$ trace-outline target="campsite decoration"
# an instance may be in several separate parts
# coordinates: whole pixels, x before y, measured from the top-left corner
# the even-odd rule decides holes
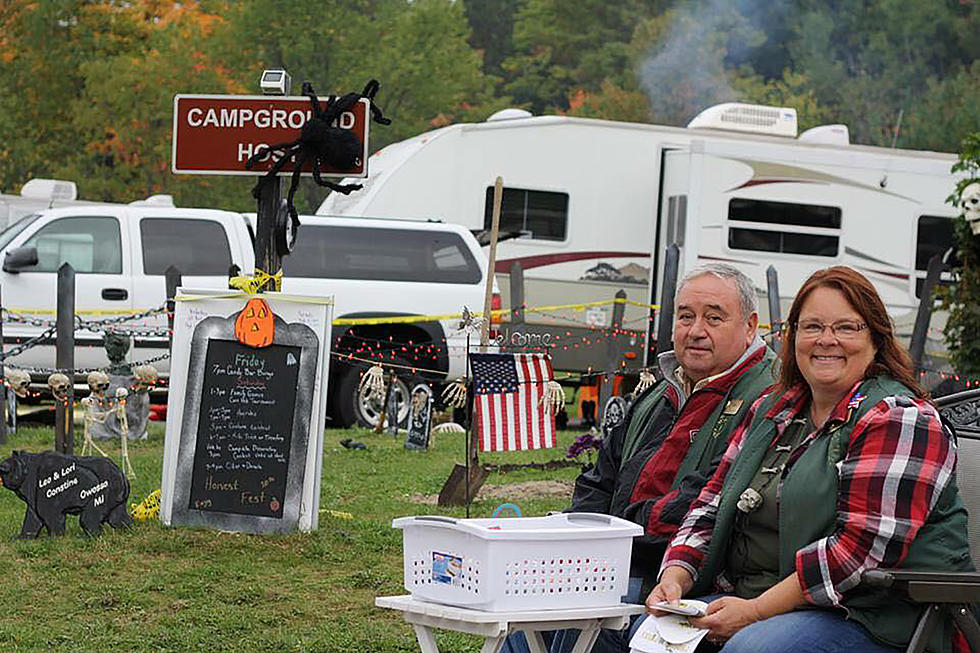
[[[656,383],[656,378],[649,370],[645,369],[640,371],[639,377],[639,381],[633,392],[634,398],[639,396],[645,391]]]
[[[320,102],[310,82],[302,82],[302,94],[311,99],[312,117],[303,125],[299,139],[261,148],[245,162],[246,169],[251,169],[259,161],[274,153],[279,155],[278,159],[253,190],[253,195],[258,198],[263,179],[274,178],[288,162],[295,159],[294,168],[286,201],[286,208],[295,228],[299,222],[293,200],[304,164],[311,160],[314,180],[317,184],[346,195],[363,187],[359,184],[342,185],[323,179],[322,174],[324,168],[346,169],[359,163],[362,145],[358,138],[352,131],[335,126],[336,121],[362,99],[369,100],[373,121],[386,125],[391,123],[373,101],[380,86],[377,80],[371,79],[360,93],[349,93],[341,97],[332,97],[326,100],[326,107],[321,109]]]
[[[124,376],[130,374],[130,368],[125,359],[130,347],[130,341],[129,337],[113,331],[107,331],[103,337],[103,346],[110,364],[108,372],[111,375],[120,375]]]
[[[95,396],[100,400],[104,400],[106,391],[109,388],[110,382],[109,376],[103,372],[99,371],[92,371],[87,378],[87,383],[90,389],[91,394]]]
[[[18,398],[27,398],[31,380],[30,375],[25,371],[20,369],[5,367],[4,372],[6,382],[8,386]]]
[[[235,322],[235,336],[239,342],[250,347],[258,348],[267,347],[273,342],[275,335],[275,329],[274,316],[267,303],[262,299],[257,297],[249,300],[238,316]]]
[[[68,400],[69,394],[72,388],[71,382],[67,375],[57,372],[49,375],[47,382],[52,394],[56,400],[64,402]]]
[[[552,379],[545,384],[545,391],[540,401],[544,406],[545,413],[558,413],[562,408],[564,404],[564,393],[560,383]]]
[[[960,208],[962,209],[964,217],[969,224],[971,231],[974,235],[980,235],[980,181],[969,184],[963,188],[960,199]]]
[[[451,408],[461,409],[465,407],[466,402],[467,390],[466,382],[464,378],[459,378],[445,387],[442,393],[442,398],[445,405]]]
[[[122,469],[128,478],[135,478],[136,475],[128,455],[129,429],[127,411],[127,401],[128,391],[122,387],[117,387],[111,398],[105,396],[104,390],[96,391],[103,386],[100,378],[96,375],[94,388],[89,396],[82,399],[81,403],[85,407],[83,444],[81,452],[83,456],[97,452],[104,457],[108,455],[94,443],[94,438],[103,440],[119,437],[121,445],[121,459]],[[99,373],[92,373],[89,378],[90,387],[94,386],[92,376]],[[145,429],[145,418],[143,424]]]
[[[556,445],[555,416],[546,409],[547,403],[543,402],[548,384],[553,378],[550,358],[547,354],[471,353],[469,357],[474,380],[473,422],[481,451],[503,451],[550,448]]]
[[[100,535],[103,522],[115,528],[127,527],[133,522],[125,508],[130,488],[125,475],[110,459],[103,457],[75,457],[52,451],[37,454],[15,451],[10,457],[0,463],[0,479],[5,487],[12,491],[27,504],[25,515],[19,538],[30,539],[38,537],[44,527],[51,536],[64,535],[66,514],[79,514],[80,525],[89,536]]]
[[[627,409],[627,405],[625,399],[619,396],[612,396],[607,401],[603,409],[601,421],[601,426],[604,437],[608,436],[610,432],[622,424],[625,420]]]
[[[158,489],[150,493],[143,501],[138,504],[131,504],[131,515],[137,521],[148,521],[159,517],[161,491]]]
[[[253,295],[179,288],[176,300],[174,339],[168,405],[168,420],[164,457],[160,518],[165,525],[200,526],[234,532],[286,532],[315,529],[317,524],[320,469],[326,403],[332,299],[265,294],[260,304]],[[256,347],[239,340],[244,319],[246,336],[256,333],[248,326],[258,318],[272,323],[265,346]]]
[[[358,390],[360,392],[367,388],[367,400],[377,399],[380,400],[384,395],[385,382],[384,381],[384,372],[382,366],[376,363],[368,369],[360,379]]]
[[[411,391],[411,408],[408,423],[408,431],[404,445],[406,449],[419,450],[427,450],[429,445],[433,399],[433,394],[427,383],[419,383]]]
[[[432,435],[439,434],[461,434],[466,432],[464,427],[454,422],[445,422],[434,427],[431,431]]]

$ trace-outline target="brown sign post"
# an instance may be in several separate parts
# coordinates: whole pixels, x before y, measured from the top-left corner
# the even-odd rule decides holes
[[[172,172],[180,174],[258,175],[269,171],[275,160],[271,157],[259,161],[250,170],[245,168],[245,161],[263,147],[298,139],[302,128],[311,115],[310,99],[304,96],[267,96],[197,95],[177,94],[174,99],[172,155]],[[353,131],[363,145],[359,166],[345,170],[325,169],[324,175],[351,177],[367,177],[369,117],[369,100],[361,99],[352,110],[341,115],[338,126]],[[292,163],[287,163],[278,174],[287,175],[293,172]],[[304,174],[311,174],[309,163],[304,169]]]
[[[245,161],[265,147],[299,140],[304,125],[312,116],[311,100],[305,96],[263,95],[250,96],[177,94],[174,99],[172,153],[172,171],[177,174],[262,175],[271,169],[280,155],[274,152],[246,170]],[[255,253],[255,268],[273,276],[281,269],[281,258],[284,254],[276,244],[277,218],[281,200],[281,185],[278,178],[260,179],[256,194],[257,214]],[[359,164],[354,168],[342,170],[321,167],[322,176],[351,177],[367,177],[370,99],[362,98],[350,110],[340,114],[336,127],[352,130],[362,144]],[[294,169],[292,160],[281,168],[278,177],[292,174]],[[302,174],[312,175],[312,161],[304,167]],[[320,100],[321,107],[325,106],[327,100]]]

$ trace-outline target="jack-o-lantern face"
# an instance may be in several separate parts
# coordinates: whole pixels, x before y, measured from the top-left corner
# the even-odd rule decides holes
[[[269,346],[274,341],[274,315],[265,301],[259,298],[254,298],[249,300],[238,316],[235,323],[235,334],[238,341],[248,346],[258,348]]]

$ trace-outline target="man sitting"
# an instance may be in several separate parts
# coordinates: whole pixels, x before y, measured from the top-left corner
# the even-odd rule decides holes
[[[645,527],[645,535],[634,540],[627,602],[640,603],[654,584],[666,548],[692,503],[714,471],[738,422],[754,401],[773,381],[775,355],[757,335],[758,318],[756,294],[752,281],[732,266],[712,264],[698,267],[685,276],[678,286],[673,334],[674,350],[660,354],[658,361],[664,379],[638,396],[621,424],[613,428],[603,440],[596,465],[577,478],[570,511],[605,513],[633,521]],[[558,632],[551,651],[569,651],[574,637]],[[625,634],[603,631],[594,650],[600,651]]]

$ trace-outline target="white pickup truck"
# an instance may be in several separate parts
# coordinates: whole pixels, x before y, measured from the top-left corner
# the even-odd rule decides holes
[[[21,219],[0,233],[0,301],[14,316],[53,321],[56,302],[57,269],[66,261],[75,268],[75,308],[85,320],[107,319],[123,313],[139,313],[164,305],[166,269],[172,264],[180,270],[184,287],[226,287],[231,265],[248,272],[254,268],[252,227],[242,214],[216,210],[176,208],[166,201],[144,201],[126,205],[83,205],[44,210]],[[473,311],[482,308],[487,261],[472,233],[462,227],[437,222],[323,217],[303,217],[294,252],[283,260],[285,292],[335,297],[334,318],[360,318],[456,314],[466,305]],[[398,392],[407,397],[409,385],[420,378],[440,382],[465,374],[465,336],[456,331],[457,319],[442,319],[410,323],[334,325],[332,351],[366,359],[378,358],[418,368],[418,372],[399,373]],[[358,391],[358,380],[367,363],[332,360],[329,405],[333,425],[373,424],[380,407]],[[124,325],[144,328],[132,338],[129,361],[145,361],[167,353],[167,337],[145,331],[166,328],[166,315],[158,314]],[[101,329],[76,331],[75,369],[106,366]],[[53,340],[9,358],[11,364],[36,370],[55,367]],[[6,321],[2,328],[6,351],[45,330],[42,326]],[[168,367],[164,361],[155,364],[165,375]],[[38,371],[33,376],[41,382],[47,375]]]

